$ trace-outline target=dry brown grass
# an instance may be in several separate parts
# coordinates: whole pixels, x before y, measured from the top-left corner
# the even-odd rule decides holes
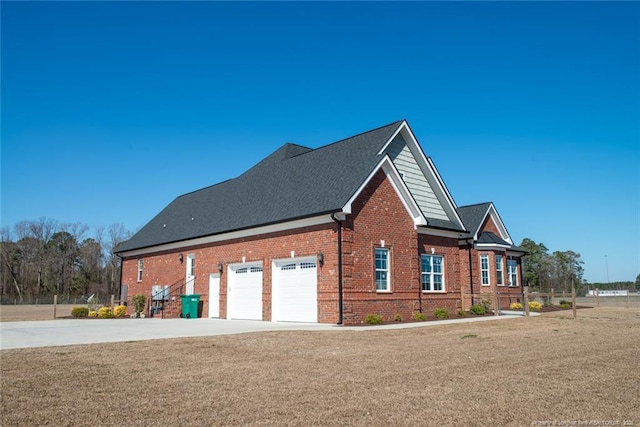
[[[538,317],[399,330],[258,333],[245,335],[0,351],[2,362],[1,395],[2,425],[330,425],[531,425],[537,421],[631,421],[640,426],[640,313],[637,309],[603,308],[580,310],[578,320],[569,319],[571,312],[555,312]]]
[[[26,321],[41,320],[54,320],[54,307],[50,304],[44,304],[42,305],[0,305],[0,322]],[[62,317],[69,316],[73,307],[78,306],[87,306],[80,304],[58,304],[56,308],[56,317]]]

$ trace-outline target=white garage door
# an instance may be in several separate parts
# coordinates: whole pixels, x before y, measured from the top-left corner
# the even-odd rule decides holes
[[[263,276],[261,263],[254,263],[248,264],[240,264],[230,265],[228,269],[228,306],[229,308],[228,319],[238,319],[263,320],[262,309],[262,294]]]
[[[280,321],[318,322],[317,299],[317,268],[315,256],[311,258],[298,258],[275,261],[273,271],[273,292],[272,307],[273,311],[272,320]]]

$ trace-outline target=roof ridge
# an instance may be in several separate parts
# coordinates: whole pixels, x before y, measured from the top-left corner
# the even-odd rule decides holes
[[[361,132],[357,134],[344,138],[334,142],[324,145],[312,150],[315,151],[329,147],[346,141],[352,139],[359,137],[366,134],[375,132],[387,127],[397,124],[402,123],[405,119],[399,120],[367,131]]]
[[[458,206],[458,209],[462,208],[466,208],[478,206],[488,204],[493,204],[493,202],[491,201],[486,201],[488,202],[484,202],[472,204],[470,205]]]

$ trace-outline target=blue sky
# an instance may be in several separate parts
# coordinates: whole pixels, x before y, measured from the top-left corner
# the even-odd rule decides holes
[[[287,141],[314,148],[406,117],[427,155],[432,157],[458,206],[493,200],[515,243],[527,236],[553,250],[572,250],[582,253],[587,281],[602,281],[611,280],[634,280],[640,269],[640,3],[509,3],[418,3],[2,2],[1,224],[5,226],[42,217],[97,226],[120,222],[134,232],[178,195],[237,176]]]

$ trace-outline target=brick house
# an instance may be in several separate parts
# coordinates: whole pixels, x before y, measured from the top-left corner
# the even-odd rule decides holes
[[[391,322],[397,314],[409,320],[414,312],[442,307],[454,310],[462,307],[461,293],[480,292],[480,287],[503,286],[514,294],[519,292],[521,250],[514,246],[492,203],[458,208],[431,159],[424,154],[407,122],[403,120],[315,149],[287,143],[240,176],[178,197],[115,251],[122,259],[121,283],[125,294],[161,295],[162,304],[151,302],[162,309],[180,293],[201,295],[202,317],[353,324],[363,323],[367,315],[376,314]],[[503,269],[496,272],[502,256]],[[496,281],[502,271],[502,282]]]

